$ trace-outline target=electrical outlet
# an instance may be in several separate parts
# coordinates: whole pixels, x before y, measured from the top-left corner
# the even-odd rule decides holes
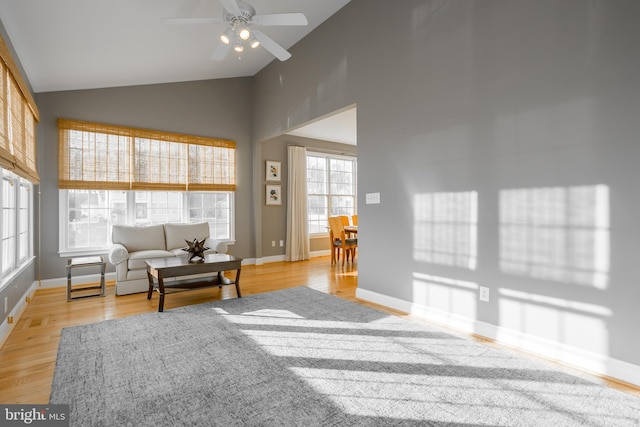
[[[282,240],[281,239],[279,243],[281,248],[282,247],[284,246],[284,241]]]
[[[5,314],[8,310],[8,297],[5,297],[4,300],[4,312]]]
[[[480,301],[487,302],[489,302],[490,298],[490,289],[487,287],[480,286],[479,289],[479,297]]]
[[[275,247],[276,246],[275,241],[276,240],[272,241],[272,247]]]

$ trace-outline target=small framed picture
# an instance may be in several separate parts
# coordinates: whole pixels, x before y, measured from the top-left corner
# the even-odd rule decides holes
[[[281,185],[266,185],[266,205],[282,205]]]
[[[279,182],[281,179],[281,162],[277,161],[273,161],[267,160],[266,163],[266,181],[275,181]]]

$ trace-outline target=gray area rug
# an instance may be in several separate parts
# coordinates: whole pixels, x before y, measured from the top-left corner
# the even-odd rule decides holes
[[[571,375],[541,362],[511,352],[492,349],[468,339],[424,324],[392,316],[304,287],[237,298],[64,329],[61,337],[50,403],[70,404],[72,426],[354,426],[409,425],[430,426],[624,426],[640,424],[640,399]]]

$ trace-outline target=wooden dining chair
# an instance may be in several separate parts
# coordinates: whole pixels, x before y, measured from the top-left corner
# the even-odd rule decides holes
[[[342,266],[344,266],[350,255],[352,263],[354,263],[357,245],[357,238],[347,238],[345,233],[343,221],[341,217],[330,217],[329,219],[332,261],[333,264],[340,260],[340,252],[342,252]]]
[[[358,215],[356,214],[351,216],[351,225],[356,226],[358,225]]]
[[[343,215],[342,215],[338,217],[341,218],[343,226],[344,227],[348,227],[352,224],[350,224],[349,216]],[[352,238],[354,233],[350,232],[350,231],[345,229],[346,237],[348,238]]]

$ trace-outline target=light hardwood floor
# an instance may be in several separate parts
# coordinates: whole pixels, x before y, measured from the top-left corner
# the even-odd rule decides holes
[[[38,290],[0,350],[0,404],[46,404],[49,400],[59,340],[62,328],[155,311],[158,309],[158,295],[154,294],[152,300],[148,301],[145,294],[137,294],[115,297],[113,283],[107,283],[107,297],[93,297],[66,302],[65,288],[46,289]],[[304,285],[396,315],[411,317],[401,312],[359,300],[355,296],[357,285],[357,260],[355,266],[347,265],[344,269],[339,266],[331,266],[329,257],[320,257],[306,261],[291,263],[279,262],[260,265],[243,266],[240,281],[243,296]],[[172,294],[166,297],[165,310],[186,305],[236,297],[234,286],[226,286],[221,289],[215,288]],[[640,389],[614,381],[600,378],[600,383],[640,396]],[[474,336],[483,344],[501,348],[498,344]],[[578,375],[587,376],[588,374],[576,371]]]

